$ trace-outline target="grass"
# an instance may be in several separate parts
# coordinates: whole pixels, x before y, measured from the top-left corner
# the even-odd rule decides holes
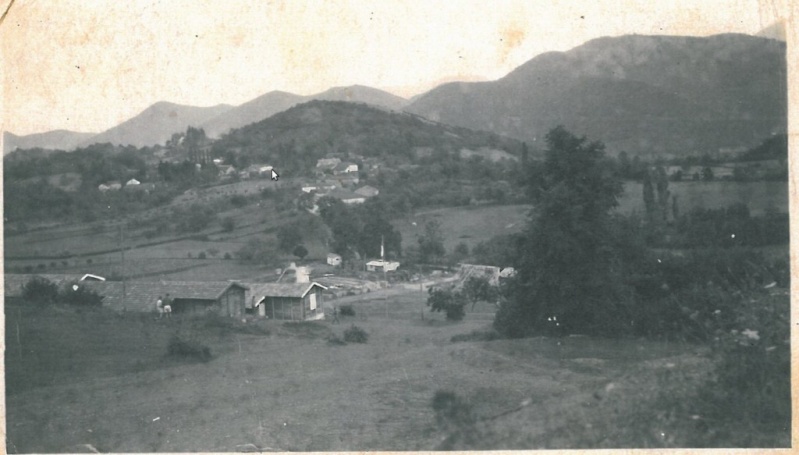
[[[429,450],[437,447],[446,435],[437,428],[431,401],[437,390],[451,390],[467,401],[478,418],[486,418],[484,443],[488,448],[591,447],[598,442],[581,431],[573,437],[564,436],[576,422],[598,426],[614,421],[613,407],[621,414],[656,387],[656,371],[701,371],[707,365],[704,350],[692,345],[579,338],[450,342],[457,335],[490,331],[490,321],[477,318],[448,324],[440,314],[418,313],[426,293],[391,291],[384,301],[369,301],[378,294],[348,298],[359,316],[343,318],[341,325],[328,321],[297,323],[258,321],[256,330],[224,321],[189,324],[181,319],[154,321],[151,315],[64,311],[45,312],[6,307],[8,441],[11,451],[53,452],[87,442],[104,451],[234,451],[240,443],[282,450]],[[165,357],[169,339],[176,331],[193,336],[214,354],[208,363],[175,362]],[[368,344],[353,343],[342,349],[328,344],[328,340],[339,337],[353,322],[370,334]],[[361,311],[386,302],[393,308],[387,319],[376,312],[360,320]],[[595,393],[606,394],[608,407],[600,408]],[[525,399],[532,404],[514,412]]]

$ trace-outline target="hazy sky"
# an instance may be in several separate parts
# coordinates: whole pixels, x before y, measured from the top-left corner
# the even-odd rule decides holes
[[[549,1],[295,1],[176,0],[172,1],[16,0],[0,28],[3,129],[20,135],[57,129],[100,132],[135,115],[156,101],[205,106],[221,103],[240,104],[274,89],[309,95],[333,86],[368,85],[409,97],[445,81],[497,79],[541,52],[570,49],[593,38],[633,33],[705,36],[725,32],[755,34],[786,15],[790,0],[660,1]]]

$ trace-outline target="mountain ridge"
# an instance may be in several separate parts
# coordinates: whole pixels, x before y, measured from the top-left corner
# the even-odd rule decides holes
[[[787,126],[787,83],[784,42],[736,34],[723,34],[705,38],[640,35],[596,38],[568,51],[540,54],[499,79],[490,82],[445,84],[429,91],[407,106],[406,110],[444,123],[490,131],[530,142],[540,141],[549,129],[560,124],[573,131],[604,142],[613,153],[625,150],[634,154],[681,154],[716,150],[723,147],[753,146],[772,134],[784,132]]]

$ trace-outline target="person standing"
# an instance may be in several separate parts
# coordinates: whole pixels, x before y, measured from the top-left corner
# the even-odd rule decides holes
[[[164,312],[164,303],[161,296],[159,295],[157,299],[156,306],[156,307],[158,314],[158,319],[162,319]]]
[[[169,293],[167,293],[165,298],[163,310],[164,310],[164,314],[166,314],[167,318],[171,318],[173,299],[171,298]]]

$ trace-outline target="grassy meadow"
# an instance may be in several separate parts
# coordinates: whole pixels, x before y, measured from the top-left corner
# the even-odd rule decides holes
[[[60,452],[73,450],[77,444],[91,444],[100,451],[137,452],[238,451],[246,443],[264,450],[305,451],[344,450],[426,450],[447,447],[445,439],[452,431],[437,424],[431,401],[437,390],[452,391],[465,398],[484,421],[485,437],[480,448],[529,448],[590,447],[596,443],[587,429],[600,426],[652,394],[657,375],[665,371],[703,371],[707,366],[704,349],[692,345],[580,338],[451,342],[451,337],[489,328],[491,320],[471,314],[462,323],[448,323],[440,313],[421,312],[426,293],[392,290],[338,300],[338,304],[351,304],[357,314],[336,324],[329,320],[316,323],[252,322],[240,325],[227,320],[155,320],[152,314],[115,314],[105,311],[43,310],[6,305],[8,452]],[[207,363],[179,360],[166,356],[168,339],[176,333],[210,346],[213,358]],[[332,334],[339,336],[354,323],[370,334],[367,344],[332,345],[326,340]],[[639,439],[611,441],[619,446],[642,446]]]

